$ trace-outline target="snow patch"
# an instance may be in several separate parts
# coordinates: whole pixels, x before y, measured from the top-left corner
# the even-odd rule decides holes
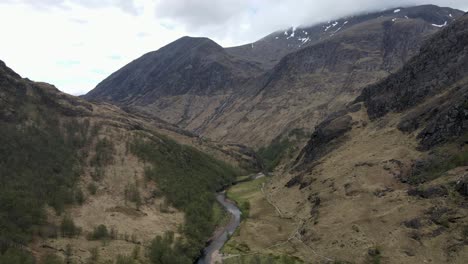
[[[404,17],[407,19],[409,19],[409,17],[407,16]]]
[[[278,39],[280,37],[275,37],[275,39]]]
[[[395,8],[394,13],[397,13],[401,11],[401,9],[396,9]]]
[[[333,35],[342,29],[342,27],[339,27],[337,30],[332,33],[332,35]]]
[[[346,21],[342,24],[345,25],[349,22],[347,21]]]
[[[286,38],[288,39],[293,38],[295,35],[296,27],[294,27],[293,26],[291,35]]]
[[[396,20],[396,18],[394,18],[393,17],[392,22],[395,22]]]
[[[297,39],[303,43],[301,44],[304,44],[309,41],[310,41],[310,38],[308,37],[306,38],[299,38]]]
[[[441,28],[447,25],[447,21],[445,21],[445,23],[441,25],[433,24],[431,25],[433,26]]]
[[[448,14],[450,15],[448,16],[452,18],[454,16],[452,14]]]

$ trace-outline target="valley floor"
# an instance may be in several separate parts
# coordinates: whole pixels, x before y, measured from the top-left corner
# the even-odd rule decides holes
[[[281,213],[270,200],[266,195],[263,189],[270,179],[269,177],[263,177],[247,182],[239,183],[228,190],[227,195],[229,198],[237,203],[243,212],[243,221],[238,229],[232,236],[222,249],[223,257],[223,263],[229,264],[240,263],[301,263],[296,258],[287,256],[295,256],[297,252],[295,243],[291,241],[296,231],[297,225],[293,219],[283,217]]]

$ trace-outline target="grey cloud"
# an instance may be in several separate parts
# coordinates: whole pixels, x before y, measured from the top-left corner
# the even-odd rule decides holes
[[[397,7],[402,7],[414,5],[433,4],[466,10],[468,9],[468,2],[464,0],[394,0],[390,1],[374,0],[336,0],[332,1],[314,0],[219,0],[215,1],[209,0],[160,0],[156,7],[156,17],[187,29],[192,34],[210,37],[222,43],[237,44],[253,41],[273,31],[295,25],[308,25],[350,15]]]
[[[241,0],[236,1],[230,0],[202,1],[204,0],[179,0],[175,1],[167,0],[161,0],[156,7],[156,16],[159,18],[165,18],[176,19],[183,22],[188,28],[204,26],[209,26],[221,23],[223,24],[231,18],[237,16],[249,8],[249,1]]]

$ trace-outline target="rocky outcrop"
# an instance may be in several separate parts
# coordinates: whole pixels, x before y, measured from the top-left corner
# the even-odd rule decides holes
[[[420,140],[422,149],[428,149],[438,144],[446,142],[452,138],[461,136],[468,128],[468,82],[466,78],[468,71],[468,15],[464,15],[457,22],[438,33],[423,46],[419,55],[413,59],[399,71],[383,81],[365,88],[356,101],[363,101],[366,105],[368,114],[371,119],[379,118],[390,112],[407,112],[399,125],[399,129],[406,132],[412,132],[418,129],[422,129],[418,136]]]
[[[317,126],[309,141],[299,156],[296,160],[296,165],[300,162],[304,164],[311,163],[335,148],[340,142],[340,140],[343,140],[342,136],[347,132],[352,129],[352,117],[343,113],[344,112],[339,112]]]
[[[448,191],[446,187],[444,186],[433,186],[425,189],[419,188],[413,188],[409,190],[408,191],[408,195],[413,196],[418,196],[422,198],[427,198],[425,199],[440,197],[446,196],[448,195]]]
[[[468,197],[468,175],[465,175],[464,177],[459,180],[455,183],[455,190],[461,195],[465,197]]]

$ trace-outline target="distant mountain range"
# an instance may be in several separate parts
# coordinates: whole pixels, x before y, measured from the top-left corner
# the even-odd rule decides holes
[[[461,16],[463,11],[429,5],[406,8],[401,8],[339,19],[308,27],[292,28],[271,34],[256,42],[238,47],[223,48],[209,39],[184,37],[156,51],[146,54],[125,66],[104,80],[84,97],[90,100],[105,101],[141,111],[206,137],[227,142],[235,142],[257,147],[268,145],[273,139],[287,135],[292,129],[302,129],[309,133],[315,124],[354,99],[365,86],[382,79],[400,68],[417,53],[422,43],[431,35]]]

